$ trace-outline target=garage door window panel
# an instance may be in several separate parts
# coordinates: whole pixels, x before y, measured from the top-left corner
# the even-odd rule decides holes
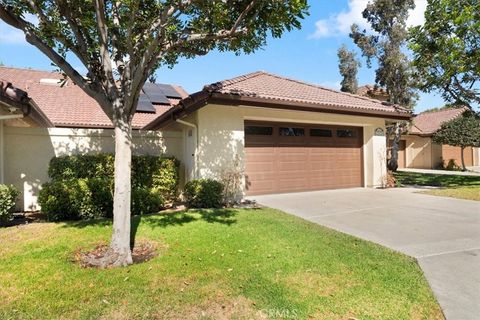
[[[301,137],[305,136],[305,130],[304,128],[286,127],[281,127],[280,126],[279,131],[280,136],[295,137]]]
[[[337,132],[337,137],[342,138],[356,138],[357,136],[357,131],[352,129],[338,129]]]
[[[332,131],[333,130],[328,129],[324,129],[312,128],[314,129],[310,129],[310,135],[311,137],[326,138],[330,138],[333,136]]]
[[[261,126],[246,126],[245,129],[245,134],[248,135],[253,135],[272,136],[273,134],[273,127]]]

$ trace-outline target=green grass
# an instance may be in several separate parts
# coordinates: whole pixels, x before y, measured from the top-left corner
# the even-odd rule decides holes
[[[422,192],[422,193],[431,195],[447,197],[451,197],[461,199],[480,201],[480,187],[455,187],[457,188],[438,189],[434,190],[430,190]]]
[[[442,187],[441,189],[431,190],[421,192],[421,193],[439,196],[452,197],[461,199],[474,200],[480,201],[480,176],[443,175],[406,172],[396,172],[394,175],[400,185],[409,185],[432,186]]]
[[[83,269],[71,262],[73,254],[78,248],[93,248],[96,244],[108,241],[112,225],[104,220],[88,223],[39,223],[0,230],[0,319],[242,319],[256,319],[266,315],[271,318],[324,319],[444,319],[420,269],[414,260],[374,244],[330,230],[272,209],[200,211],[138,217],[133,220],[137,241],[144,239],[155,241],[165,247],[159,256],[150,261],[125,268],[104,270]]]

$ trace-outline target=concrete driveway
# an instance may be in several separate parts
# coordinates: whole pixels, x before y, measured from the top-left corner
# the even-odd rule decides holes
[[[448,320],[457,320],[480,319],[480,202],[417,194],[415,189],[404,188],[382,190],[359,188],[353,189],[257,196],[249,197],[262,204],[300,217],[307,220],[374,242],[416,258],[424,272]]]

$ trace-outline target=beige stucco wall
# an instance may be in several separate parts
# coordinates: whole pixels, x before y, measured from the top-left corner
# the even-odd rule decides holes
[[[477,148],[473,148],[473,156],[474,166],[480,166],[480,148],[476,147]]]
[[[197,152],[196,169],[199,177],[218,178],[223,172],[232,168],[235,157],[239,158],[243,171],[244,147],[244,120],[276,121],[304,123],[334,124],[356,126],[364,127],[364,185],[369,187],[381,185],[386,165],[385,153],[386,147],[386,140],[384,136],[374,136],[375,128],[385,129],[385,119],[377,118],[321,113],[267,109],[263,108],[214,105],[208,105],[198,111],[195,119],[198,126],[199,140]]]
[[[34,128],[4,127],[4,147],[5,157],[4,161],[5,183],[12,184],[20,189],[22,193],[18,206],[20,210],[38,210],[37,197],[41,184],[48,181],[47,171],[50,159],[56,156],[89,153],[114,153],[113,130],[51,128]],[[178,132],[133,132],[134,154],[146,154],[175,156],[178,160],[183,160],[183,151],[182,134]]]
[[[442,160],[442,149],[441,145],[433,143],[431,137],[423,137],[412,135],[405,136],[406,144],[406,168],[432,169],[441,164]]]

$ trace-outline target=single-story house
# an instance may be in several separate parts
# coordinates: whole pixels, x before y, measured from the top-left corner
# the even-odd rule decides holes
[[[0,91],[0,183],[13,184],[21,191],[20,201],[17,205],[20,210],[38,210],[37,198],[40,185],[49,180],[47,172],[50,159],[56,156],[86,153],[114,152],[113,127],[110,121],[95,101],[69,80],[64,83],[60,81],[63,77],[58,73],[0,66],[0,81],[3,85]],[[171,131],[144,131],[140,129],[171,108],[188,95],[180,86],[147,83],[143,89],[136,114],[133,119],[133,136],[134,152],[138,154],[167,155],[183,160],[183,138],[181,132]]]
[[[461,148],[448,145],[435,144],[432,140],[432,136],[440,129],[441,124],[457,117],[469,110],[467,107],[453,108],[442,109],[435,111],[429,111],[421,113],[414,118],[408,134],[403,137],[400,142],[399,157],[399,168],[412,168],[433,169],[441,167],[443,164],[447,165],[450,160],[454,160],[457,165],[461,165]],[[480,148],[474,148],[470,147],[465,149],[464,154],[466,166],[480,166]]]
[[[184,161],[187,180],[198,178],[220,178],[224,173],[240,170],[244,176],[240,193],[246,195],[357,187],[373,187],[383,184],[386,172],[386,149],[385,126],[391,121],[411,119],[411,114],[407,110],[365,97],[350,94],[263,72],[256,72],[208,85],[199,92],[192,94],[149,124],[143,129],[181,132],[184,140]]]
[[[377,100],[341,92],[264,72],[256,72],[205,86],[201,91],[188,95],[178,86],[154,86],[148,83],[140,100],[139,111],[134,118],[134,148],[137,153],[173,155],[182,162],[182,182],[198,178],[222,179],[227,173],[236,172],[242,176],[238,196],[326,189],[379,186],[383,183],[386,172],[386,149],[385,126],[392,121],[410,119],[411,115],[409,111]],[[110,122],[95,102],[72,83],[59,84],[60,75],[50,72],[0,67],[0,78],[27,92],[29,98],[43,113],[50,124],[31,121],[27,124],[25,120],[29,115],[22,115],[22,119],[0,120],[4,175],[1,182],[17,185],[22,192],[21,210],[38,210],[37,198],[40,185],[48,180],[47,173],[48,163],[52,157],[66,154],[114,151],[113,134]],[[151,100],[158,95],[148,93],[159,88],[167,99]]]

